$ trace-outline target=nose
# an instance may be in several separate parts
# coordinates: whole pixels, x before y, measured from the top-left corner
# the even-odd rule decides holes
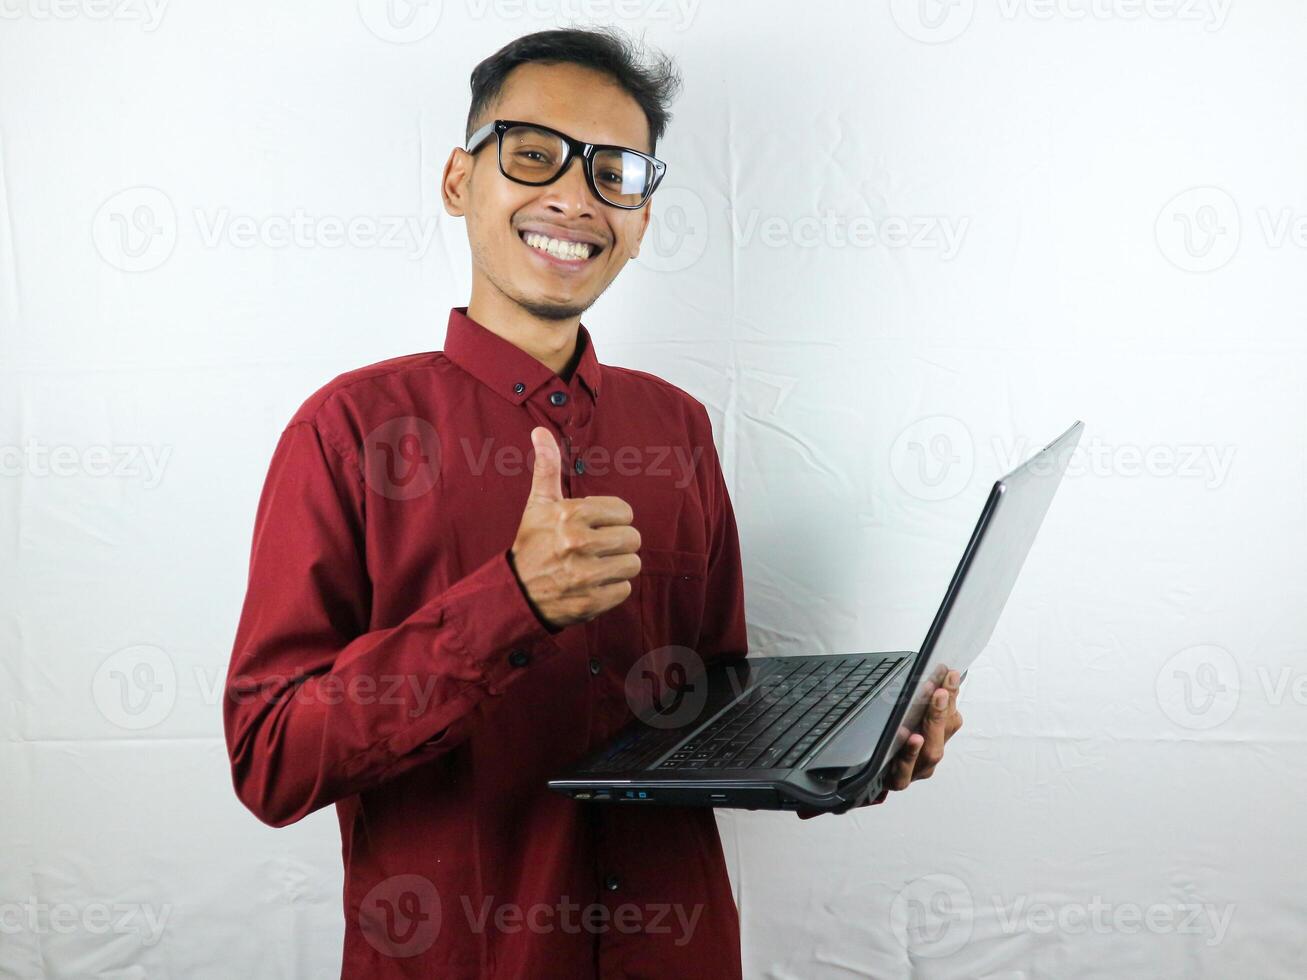
[[[557,179],[544,187],[544,204],[552,209],[561,213],[578,216],[593,216],[602,204],[596,200],[587,183],[584,170],[585,162],[579,155],[573,155],[565,165],[563,171]]]

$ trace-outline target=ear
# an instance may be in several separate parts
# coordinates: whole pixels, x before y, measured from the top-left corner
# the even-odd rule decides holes
[[[642,241],[650,221],[654,199],[652,196],[641,210],[641,222],[630,253],[630,257],[634,258],[638,257]]]
[[[452,151],[443,171],[440,187],[442,198],[446,212],[453,216],[464,216],[469,205],[470,195],[470,184],[476,160],[459,147],[455,147]]]

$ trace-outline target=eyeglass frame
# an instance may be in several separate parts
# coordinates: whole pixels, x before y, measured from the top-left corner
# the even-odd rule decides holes
[[[496,137],[496,154],[499,171],[506,179],[528,186],[545,186],[556,181],[563,175],[574,158],[579,155],[582,160],[582,168],[589,188],[598,200],[609,206],[625,210],[637,210],[645,206],[652,197],[665,175],[666,164],[650,154],[627,147],[613,144],[593,144],[575,139],[556,129],[539,123],[517,120],[496,119],[484,125],[471,135],[464,150],[473,155],[492,134]],[[554,176],[542,182],[527,181],[509,175],[502,164],[502,137],[505,132],[516,126],[530,127],[558,137],[566,144],[566,155]],[[638,205],[615,204],[603,196],[596,187],[593,175],[593,155],[600,150],[616,150],[637,155],[653,165],[654,177],[648,191]]]

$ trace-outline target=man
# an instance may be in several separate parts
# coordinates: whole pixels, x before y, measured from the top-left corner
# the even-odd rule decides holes
[[[451,152],[440,185],[447,212],[465,219],[475,267],[471,300],[450,313],[443,351],[394,358],[339,376],[306,400],[281,435],[259,503],[248,586],[228,675],[224,716],[236,792],[265,823],[283,827],[330,803],[336,806],[343,842],[346,920],[343,977],[740,977],[739,922],[711,809],[590,807],[546,790],[548,776],[613,735],[631,716],[628,682],[670,649],[704,660],[747,652],[741,562],[735,521],[706,411],[699,400],[648,373],[602,365],[581,316],[638,252],[650,219],[649,199],[664,171],[655,154],[678,77],[666,61],[643,67],[619,33],[560,30],[521,37],[474,69],[467,146]],[[929,775],[957,724],[956,683],[895,764],[894,789]]]

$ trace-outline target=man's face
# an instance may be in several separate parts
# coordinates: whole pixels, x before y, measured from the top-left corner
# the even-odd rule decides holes
[[[579,155],[570,160],[564,173],[547,186],[527,186],[509,180],[498,171],[496,141],[492,136],[472,156],[455,149],[446,167],[441,189],[448,213],[465,217],[475,274],[533,315],[546,319],[570,319],[589,309],[638,249],[648,222],[652,198],[637,210],[618,209],[602,202],[590,191]],[[499,118],[541,123],[585,142],[615,144],[650,153],[647,119],[637,103],[606,75],[575,65],[524,64],[509,75],[498,102],[475,125]],[[582,262],[559,259],[523,239],[530,232],[556,238],[598,242],[599,249]]]

